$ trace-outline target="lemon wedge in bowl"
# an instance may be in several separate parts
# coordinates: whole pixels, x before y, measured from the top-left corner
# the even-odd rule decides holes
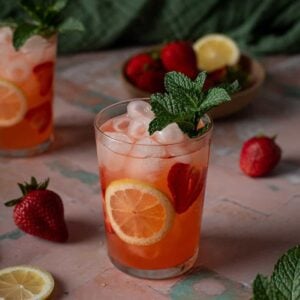
[[[240,55],[240,51],[236,43],[229,37],[225,35],[221,34],[209,34],[200,38],[193,44],[193,48],[195,52],[197,61],[197,67],[201,70],[209,72],[222,68],[222,67],[235,65],[239,61]]]

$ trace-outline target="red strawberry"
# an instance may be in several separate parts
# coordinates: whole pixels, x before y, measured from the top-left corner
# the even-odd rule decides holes
[[[160,70],[149,70],[147,71],[146,71],[137,78],[136,82],[136,86],[145,91],[152,93],[159,92],[163,92],[164,90],[164,78],[165,72]]]
[[[41,96],[45,96],[52,88],[53,81],[54,75],[54,62],[50,61],[46,62],[38,65],[34,67],[33,72],[36,76],[40,84],[40,94]]]
[[[205,80],[203,87],[203,90],[206,91],[208,90],[214,86],[214,82],[207,77]]]
[[[161,52],[161,59],[164,66],[167,71],[176,71],[180,72],[193,79],[197,76],[198,72],[195,53],[190,43],[185,41],[176,41],[166,44],[168,45],[164,46]]]
[[[275,138],[271,138],[264,136],[254,137],[246,141],[243,146],[240,155],[240,167],[243,172],[248,175],[252,177],[258,177],[266,175],[273,170],[280,160],[281,156],[281,150],[279,146],[275,142]]]
[[[25,119],[29,121],[31,126],[35,128],[39,133],[43,133],[47,128],[50,124],[52,119],[52,106],[50,101],[47,101],[39,106],[29,110],[25,115]]]
[[[205,181],[205,172],[199,170],[193,166],[183,163],[175,163],[171,168],[168,175],[168,186],[171,192],[174,202],[174,208],[177,213],[184,213],[194,202],[200,194],[204,187]]]
[[[213,81],[216,84],[218,84],[222,82],[225,77],[227,73],[227,68],[225,67],[218,69],[212,72],[208,73],[208,76],[209,80]]]
[[[12,200],[4,204],[7,206],[15,206],[14,211],[14,219],[15,223],[20,229],[29,234],[52,241],[59,242],[65,242],[68,238],[68,233],[64,217],[64,210],[61,198],[54,191],[47,190],[47,186],[49,182],[49,179],[42,183],[37,183],[36,179],[32,176],[31,183],[18,184],[22,191],[23,195],[21,198]]]
[[[150,69],[157,69],[158,65],[157,61],[153,59],[151,55],[146,53],[142,53],[134,56],[127,62],[125,69],[125,73],[128,78],[129,79],[134,83],[136,83],[138,77],[146,71]]]

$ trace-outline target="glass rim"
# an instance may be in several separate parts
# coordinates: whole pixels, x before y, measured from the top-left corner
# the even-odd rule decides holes
[[[119,101],[115,103],[109,105],[101,109],[96,115],[94,119],[94,127],[96,131],[109,140],[119,143],[127,145],[131,145],[135,144],[131,142],[128,142],[116,139],[103,132],[97,124],[97,122],[101,115],[117,106],[134,101],[136,101],[140,100],[149,102],[150,98],[144,97],[139,98],[137,97]],[[136,146],[149,147],[163,147],[176,145],[180,145],[188,143],[193,143],[202,140],[212,132],[213,126],[213,121],[211,117],[207,114],[204,114],[201,118],[201,119],[205,118],[208,120],[208,124],[210,124],[210,125],[207,131],[203,134],[194,138],[189,138],[188,136],[188,140],[185,140],[180,142],[164,144],[136,144]]]

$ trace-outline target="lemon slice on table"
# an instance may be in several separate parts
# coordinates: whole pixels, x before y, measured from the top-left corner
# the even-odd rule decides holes
[[[106,211],[112,227],[121,240],[129,244],[136,245],[148,245],[153,244],[162,239],[172,226],[174,215],[174,209],[168,198],[160,191],[148,184],[141,181],[130,179],[120,179],[112,182],[108,187],[105,194]]]
[[[231,66],[237,63],[240,56],[240,52],[238,47],[234,41],[226,35],[218,34],[210,34],[204,36],[199,39],[193,44],[193,48],[196,54],[198,68],[209,72],[216,70],[225,66]]]
[[[12,83],[6,80],[0,79],[0,127],[7,127],[12,126],[16,124],[22,120],[26,112],[27,108],[27,102],[26,97],[23,92],[19,87]]]
[[[11,300],[39,300],[46,299],[50,295],[53,290],[54,286],[54,280],[51,274],[38,268],[31,266],[13,266],[0,270],[0,299]]]

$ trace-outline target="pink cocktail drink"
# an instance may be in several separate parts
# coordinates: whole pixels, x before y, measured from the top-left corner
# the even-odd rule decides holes
[[[52,112],[54,72],[56,57],[56,35],[46,38],[36,35],[29,38],[21,48],[16,50],[13,45],[13,30],[8,27],[0,27],[0,50],[1,54],[0,61],[0,154],[11,156],[25,156],[38,153],[47,149],[53,138],[53,123]]]
[[[150,278],[165,278],[182,274],[192,267],[197,257],[207,172],[212,125],[208,116],[202,117],[199,126],[209,126],[208,131],[199,137],[192,139],[182,133],[177,124],[173,123],[150,136],[148,132],[148,126],[154,115],[148,102],[137,99],[131,101],[123,102],[111,106],[98,113],[95,123],[97,148],[102,192],[103,206],[108,252],[111,260],[119,269],[136,276]]]

